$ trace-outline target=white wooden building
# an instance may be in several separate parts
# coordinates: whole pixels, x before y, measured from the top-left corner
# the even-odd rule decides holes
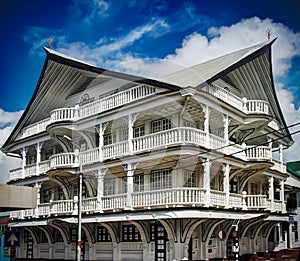
[[[275,91],[272,72],[271,51],[272,41],[249,47],[155,80],[98,68],[44,47],[46,58],[34,93],[19,122],[3,146],[2,152],[22,158],[22,163],[19,168],[11,170],[9,184],[38,187],[38,208],[11,212],[10,228],[21,231],[22,242],[16,253],[17,258],[41,260],[74,260],[76,255],[78,213],[79,173],[83,173],[82,194],[82,260],[133,260],[157,261],[189,259],[200,260],[227,257],[234,260],[237,249],[239,255],[283,249],[288,247],[285,227],[289,220],[285,204],[284,183],[287,177],[283,153],[293,142],[283,117]],[[238,241],[239,249],[233,247]]]

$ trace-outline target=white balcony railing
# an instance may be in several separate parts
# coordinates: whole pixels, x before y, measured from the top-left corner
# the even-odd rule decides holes
[[[50,112],[50,117],[41,121],[28,126],[23,129],[21,133],[21,138],[25,138],[41,132],[46,131],[47,126],[52,123],[64,121],[74,121],[82,119],[86,117],[94,115],[126,104],[143,98],[151,95],[156,92],[156,87],[144,84],[140,85],[132,88],[115,94],[82,106],[77,105],[73,107],[56,109]]]
[[[127,208],[137,209],[154,208],[177,207],[189,206],[192,207],[205,207],[206,203],[215,207],[222,208],[231,208],[245,210],[251,209],[255,210],[277,212],[285,213],[285,206],[280,200],[274,200],[272,206],[266,195],[246,195],[230,193],[229,196],[229,206],[226,202],[226,193],[222,191],[211,190],[208,199],[206,193],[208,192],[203,188],[185,188],[174,188],[159,190],[136,192],[132,193],[131,195],[123,194],[104,196],[100,199],[99,205],[97,197],[84,198],[82,204],[82,211],[85,213],[91,213],[104,211],[106,212],[119,210],[121,211]],[[78,213],[78,202],[74,200],[58,200],[47,203],[38,204],[37,209],[31,209],[11,212],[11,217],[16,219],[19,218],[23,218],[42,217],[54,215],[73,215]],[[131,197],[131,201],[126,200],[128,196]],[[128,202],[132,202],[131,206],[127,206]]]
[[[214,96],[227,103],[241,111],[245,112],[247,114],[269,114],[269,105],[266,101],[258,100],[248,100],[244,98],[241,98],[235,95],[229,91],[214,84],[209,84],[211,85],[206,85],[202,90]]]
[[[100,154],[100,148],[95,148],[81,152],[80,159],[83,166],[100,162],[104,160],[116,158],[128,155],[132,153],[139,153],[174,145],[183,144],[187,144],[204,147],[208,149],[212,149],[225,154],[226,155],[230,155],[243,160],[271,161],[271,152],[269,147],[265,146],[243,146],[230,142],[226,143],[224,139],[212,134],[207,137],[207,134],[203,131],[198,129],[185,127],[181,127],[155,133],[132,139],[132,146],[128,146],[131,142],[128,140],[104,146]],[[10,180],[14,180],[44,173],[51,169],[71,167],[79,167],[79,160],[77,160],[74,152],[52,155],[48,161],[44,161],[40,163],[38,169],[36,164],[28,165],[23,168],[19,168],[10,171]],[[276,161],[274,167],[280,171],[286,170],[286,166]],[[132,147],[132,152],[128,149]]]

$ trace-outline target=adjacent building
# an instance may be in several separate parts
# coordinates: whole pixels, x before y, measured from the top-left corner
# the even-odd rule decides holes
[[[227,257],[231,259],[255,252],[273,251],[288,248],[289,214],[286,207],[284,183],[288,176],[282,154],[293,142],[281,110],[275,91],[272,72],[271,49],[273,41],[249,47],[177,72],[155,80],[99,68],[44,47],[46,58],[34,93],[19,122],[3,146],[2,152],[22,158],[22,164],[19,168],[11,170],[9,184],[38,188],[37,208],[11,212],[10,229],[21,231],[22,245],[16,249],[16,256],[20,259],[75,260],[77,248],[78,214],[82,213],[82,260],[131,260],[159,261],[188,259],[197,260]]]

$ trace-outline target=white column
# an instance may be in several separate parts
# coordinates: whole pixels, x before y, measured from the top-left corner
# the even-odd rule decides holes
[[[209,159],[205,159],[207,160],[204,163],[204,167],[203,184],[205,190],[206,188],[205,199],[205,206],[207,207],[211,206],[211,197],[210,180],[210,166],[211,164]]]
[[[102,201],[103,195],[104,181],[104,177],[106,172],[106,168],[103,168],[99,170],[97,177],[98,184],[97,185],[97,212],[98,210],[101,214],[103,211],[103,205]]]
[[[226,142],[226,144],[228,144],[229,138],[229,123],[230,117],[227,115],[223,114],[224,131],[224,139]]]
[[[282,143],[280,143],[279,148],[279,158],[281,166],[281,170],[283,170],[283,166],[284,168],[283,163],[283,147]]]
[[[27,149],[25,146],[22,150],[22,178],[26,178],[25,177],[26,172],[25,174],[26,159],[27,153]]]
[[[225,194],[225,208],[229,208],[231,207],[230,204],[230,191],[229,180],[230,168],[231,168],[229,164],[226,164],[224,172],[223,189],[223,190]]]
[[[281,180],[280,183],[280,199],[282,207],[281,209],[282,213],[286,213],[286,207],[284,195],[284,180]]]
[[[41,196],[40,191],[41,185],[38,183],[36,183],[35,186],[37,189],[37,207],[35,209],[35,217],[37,218],[39,217],[39,213],[38,211],[40,203],[40,198]]]
[[[129,153],[132,154],[133,154],[133,129],[134,123],[136,119],[137,114],[130,114],[128,117],[128,143]]]
[[[41,158],[41,151],[42,143],[37,143],[36,146],[36,151],[37,155],[36,162],[36,174],[38,175],[40,173],[40,169],[39,166],[40,168]]]
[[[135,168],[137,164],[135,163],[129,163],[127,166],[127,196],[126,205],[126,209],[132,209],[132,198],[134,178],[134,174]]]
[[[108,123],[106,122],[99,124],[98,135],[99,133],[99,161],[102,162],[103,162],[103,150],[104,142],[104,138],[103,138],[106,127]]]
[[[269,176],[268,180],[269,184],[269,193],[270,209],[272,211],[274,211],[274,180],[273,176]]]
[[[206,145],[208,149],[210,147],[210,143],[209,140],[210,142],[209,131],[209,118],[211,110],[209,107],[210,106],[205,105],[205,116],[204,127],[204,131],[206,134]]]
[[[271,138],[269,138],[268,141],[270,152],[270,158],[272,162],[273,157],[272,153],[272,149],[273,143]]]

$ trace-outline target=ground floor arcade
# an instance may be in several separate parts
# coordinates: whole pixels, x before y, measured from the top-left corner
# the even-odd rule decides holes
[[[131,212],[107,214],[107,213],[83,216],[82,223],[83,239],[82,250],[82,260],[137,260],[154,261],[181,260],[185,258],[192,260],[201,260],[226,257],[234,260],[237,253],[241,256],[248,253],[270,251],[287,248],[287,235],[285,229],[288,216],[254,212],[230,211],[214,209],[197,210],[193,209],[170,209],[161,211],[147,210],[133,213]],[[16,258],[43,260],[75,260],[77,236],[77,217],[70,217],[58,216],[39,220],[15,220],[10,225],[11,229],[15,229],[21,231],[21,246],[16,249]]]

